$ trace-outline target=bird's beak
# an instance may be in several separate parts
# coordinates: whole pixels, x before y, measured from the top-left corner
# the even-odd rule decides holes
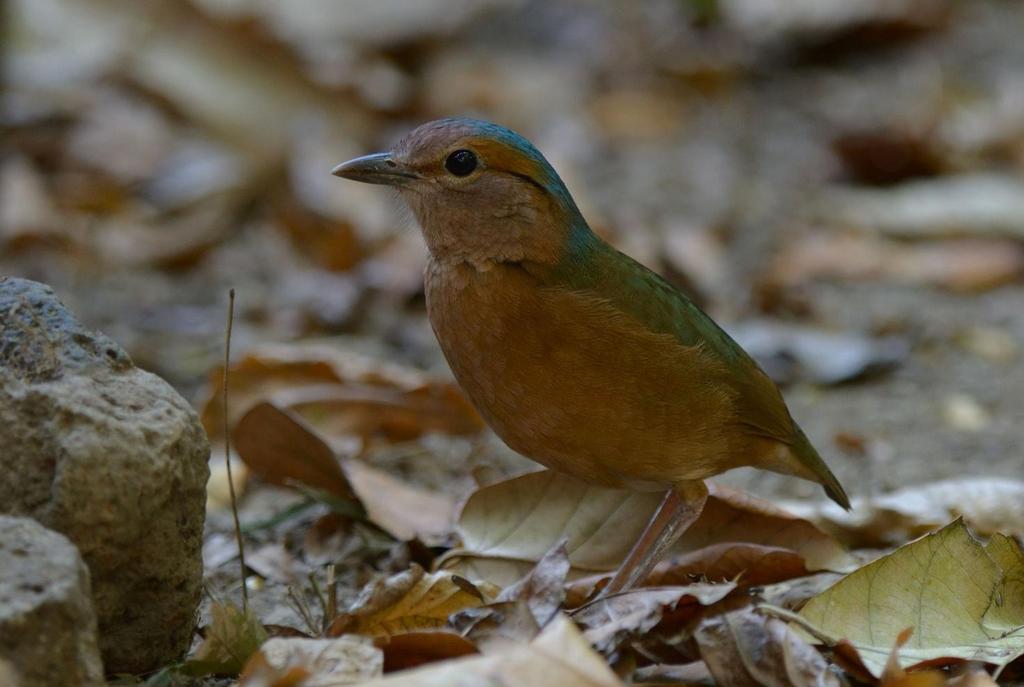
[[[420,177],[419,175],[403,163],[396,161],[391,153],[376,153],[359,157],[337,165],[332,171],[333,175],[344,178],[369,183],[396,186],[402,185]]]

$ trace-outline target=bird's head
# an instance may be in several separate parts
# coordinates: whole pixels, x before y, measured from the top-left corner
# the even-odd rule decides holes
[[[388,185],[397,189],[417,217],[430,250],[434,257],[473,261],[516,261],[557,262],[574,232],[589,231],[573,201],[554,169],[530,142],[517,133],[489,122],[460,118],[449,118],[426,123],[411,131],[389,151],[360,157],[336,166],[333,175],[362,182]]]

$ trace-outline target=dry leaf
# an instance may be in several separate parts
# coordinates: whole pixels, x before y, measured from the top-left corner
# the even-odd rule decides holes
[[[733,687],[812,687],[839,686],[839,679],[829,671],[828,664],[816,650],[805,642],[782,621],[744,609],[706,619],[694,634],[701,655],[718,684]]]
[[[634,589],[596,600],[574,611],[571,618],[585,630],[585,636],[600,653],[609,656],[614,656],[619,647],[625,642],[635,638],[642,638],[661,622],[665,614],[672,612],[676,628],[703,608],[723,599],[737,587],[732,583],[717,584],[698,584],[676,587]]]
[[[695,551],[677,555],[657,565],[645,583],[649,586],[662,586],[687,584],[698,578],[714,581],[735,580],[743,586],[760,586],[807,575],[808,571],[802,556],[791,549],[749,543],[722,543],[708,546]]]
[[[449,631],[434,631],[410,632],[387,637],[377,637],[374,644],[383,651],[384,661],[384,672],[388,673],[415,668],[425,664],[454,659],[478,653],[476,646],[466,638]]]
[[[662,494],[612,490],[589,486],[552,471],[539,471],[480,488],[469,497],[460,514],[456,529],[463,545],[446,554],[436,565],[453,569],[464,575],[487,579],[503,586],[511,585],[528,573],[547,551],[564,537],[569,558],[578,575],[580,571],[605,571],[615,569],[642,532],[643,526],[660,502]]]
[[[925,667],[909,672],[900,666],[898,658],[899,651],[907,642],[912,634],[912,628],[906,628],[898,634],[881,676],[877,679],[865,664],[855,646],[847,640],[841,640],[832,649],[832,655],[838,665],[860,682],[881,687],[990,687],[996,684],[988,674],[979,670],[970,671],[947,681],[947,674],[937,670]]]
[[[951,679],[947,682],[947,687],[999,687],[995,679],[987,673],[981,670],[974,670]]]
[[[985,547],[978,542],[959,519],[940,530],[909,543],[848,575],[812,600],[800,612],[804,618],[826,635],[848,638],[860,654],[865,665],[877,673],[883,668],[890,653],[889,648],[904,628],[913,627],[914,634],[907,646],[900,650],[899,659],[903,667],[925,661],[981,661],[1003,666],[1024,652],[1024,554],[1013,540],[997,533]]]
[[[1000,478],[967,478],[913,486],[880,495],[863,498],[854,498],[852,511],[847,512],[831,504],[812,504],[805,502],[783,502],[782,507],[815,523],[851,548],[880,548],[900,544],[929,532],[961,516],[978,534],[987,535],[997,532],[1024,538],[1024,482]]]
[[[183,671],[192,676],[217,675],[237,675],[249,659],[260,647],[267,638],[267,634],[259,620],[250,610],[246,612],[231,603],[215,602],[210,609],[212,621],[205,631],[204,639],[193,656],[183,665]]]
[[[741,490],[709,482],[710,497],[700,517],[683,535],[670,553],[690,552],[721,543],[749,543],[793,550],[802,556],[809,571],[844,570],[851,565],[852,559],[839,543],[808,521],[793,515],[773,504]]]
[[[277,668],[271,665],[261,651],[257,651],[246,664],[239,678],[238,687],[302,687],[310,673],[307,669],[297,666],[286,668]]]
[[[279,201],[275,209],[276,223],[290,235],[296,249],[302,252],[307,258],[328,270],[337,271],[347,271],[352,269],[361,261],[363,257],[358,235],[351,223],[343,220],[326,217],[300,204],[296,199],[288,197]]]
[[[785,288],[824,278],[851,281],[891,281],[903,283],[933,285],[956,291],[974,292],[992,288],[1018,279],[1024,272],[1024,251],[1017,242],[997,239],[954,239],[909,244],[872,235],[821,232],[800,236],[779,253],[767,279],[768,284]]]
[[[502,590],[494,603],[459,612],[450,618],[450,624],[488,653],[492,648],[508,642],[524,642],[532,640],[560,610],[565,599],[565,582],[570,566],[563,539],[547,552],[530,572],[516,583]]]
[[[832,148],[840,158],[849,176],[856,181],[874,185],[890,185],[910,178],[935,176],[945,170],[946,165],[936,139],[923,132],[902,128],[878,128],[847,133],[832,140]]]
[[[67,230],[67,222],[62,220],[42,175],[29,160],[22,156],[11,154],[9,150],[0,166],[0,195],[9,200],[0,206],[0,244],[6,248],[16,241],[23,243],[41,239],[54,240]],[[18,202],[9,202],[16,198]]]
[[[848,188],[834,191],[826,201],[831,209],[850,225],[868,228],[898,238],[932,238],[954,236],[972,236],[1020,238],[1024,235],[1024,184],[1018,176],[986,173],[945,176],[903,184],[891,189],[878,190]]]
[[[447,553],[437,565],[506,586],[523,576],[561,537],[567,538],[567,549],[573,568],[571,579],[593,572],[612,571],[621,563],[662,499],[661,493],[624,491],[591,486],[551,471],[540,471],[478,489],[466,502],[456,527],[463,545]],[[808,522],[736,490],[710,484],[710,496],[701,516],[673,548],[671,556],[727,542],[744,542],[789,549],[802,556],[807,570],[842,569],[850,564],[849,555],[830,537]]]
[[[423,490],[357,460],[343,462],[342,467],[351,485],[363,503],[371,520],[399,540],[409,540],[418,537],[430,544],[449,533],[454,522],[457,505],[453,498],[445,494]]]
[[[543,556],[531,572],[515,584],[503,590],[497,598],[498,602],[524,600],[541,629],[554,617],[561,608],[565,598],[564,584],[570,569],[570,565],[565,546],[565,539],[562,539]]]
[[[456,386],[446,383],[429,383],[412,389],[404,390],[355,385],[320,387],[279,393],[275,398],[287,404],[327,436],[335,437],[356,436],[366,444],[376,440],[388,443],[407,441],[431,432],[437,432],[458,435],[475,435],[483,429],[483,424]]]
[[[247,671],[253,666],[264,664],[277,671],[288,671],[301,670],[308,675],[300,684],[304,687],[332,687],[359,683],[379,677],[383,671],[383,656],[381,651],[365,638],[348,636],[329,639],[290,638],[273,638],[266,641],[246,666]]]
[[[709,685],[713,684],[713,679],[704,661],[693,661],[677,665],[659,663],[637,669],[634,673],[634,684],[638,687],[667,687],[671,686],[692,687]]]
[[[941,687],[946,683],[942,673],[932,670],[926,670],[914,673],[909,673],[900,666],[898,658],[899,650],[906,644],[913,632],[911,628],[907,628],[899,633],[896,639],[891,653],[879,682],[880,687]]]
[[[793,611],[803,607],[807,601],[831,586],[842,577],[842,573],[822,572],[788,580],[760,588],[758,595],[765,604]]]
[[[376,469],[355,460],[340,464],[333,451],[316,431],[290,411],[282,410],[270,403],[262,402],[257,404],[240,419],[233,434],[236,448],[240,456],[254,473],[271,483],[286,485],[298,484],[331,495],[330,506],[350,517],[361,518],[365,516],[398,539],[409,540],[419,535],[436,539],[447,533],[454,518],[455,502],[449,497],[420,490]]]
[[[623,683],[617,678],[602,658],[594,652],[572,622],[562,615],[556,617],[540,635],[529,644],[506,647],[506,651],[489,655],[442,662],[417,669],[403,672],[364,684],[364,687],[489,687],[497,685],[520,685],[532,687],[623,687]]]
[[[423,569],[414,564],[410,570],[391,577],[377,580],[366,586],[348,611],[335,618],[328,632],[333,637],[347,632],[376,636],[389,636],[418,630],[433,630],[445,627],[450,615],[466,608],[479,606],[494,600],[500,590],[489,583],[468,583],[447,572],[424,573]]]
[[[257,402],[269,401],[285,409],[295,410],[312,428],[321,430],[329,440],[343,434],[368,440],[376,438],[388,441],[405,440],[432,431],[461,435],[475,434],[483,428],[482,421],[454,383],[435,379],[418,370],[383,362],[334,347],[291,344],[260,347],[232,365],[230,372],[230,423],[232,427]],[[202,407],[201,419],[211,439],[219,438],[223,429],[221,378],[222,370],[216,369],[210,372],[210,392]]]
[[[181,269],[191,266],[228,236],[233,226],[232,221],[248,198],[236,190],[226,194],[205,199],[199,204],[161,219],[159,223],[144,217],[133,218],[122,213],[100,223],[92,237],[90,248],[105,264],[129,266],[138,269],[146,266]]]
[[[233,433],[233,441],[238,454],[254,472],[272,484],[287,485],[298,483],[314,489],[324,491],[344,501],[350,501],[358,511],[362,508],[330,447],[298,417],[267,402],[260,402],[251,408],[238,422]]]
[[[292,350],[279,347],[268,351],[250,353],[232,365],[229,371],[229,423],[231,427],[256,403],[272,398],[276,392],[307,386],[342,383],[333,365],[311,354],[307,356],[299,355],[300,350]],[[222,367],[209,372],[208,383],[209,393],[201,405],[201,420],[211,441],[222,437],[224,425],[223,410]]]
[[[520,645],[530,641],[540,634],[542,629],[525,599],[516,599],[511,601],[497,602],[478,607],[466,609],[451,616],[449,623],[454,629],[478,646],[483,653],[488,654],[507,650],[509,645]]]
[[[809,574],[803,557],[794,551],[785,548],[738,542],[727,542],[699,548],[695,551],[679,554],[659,563],[644,582],[643,586],[650,587],[687,585],[702,580],[714,582],[734,581],[739,587],[762,586],[804,577]],[[567,590],[566,604],[570,608],[584,603],[595,591],[611,578],[607,573],[582,577],[570,583]]]

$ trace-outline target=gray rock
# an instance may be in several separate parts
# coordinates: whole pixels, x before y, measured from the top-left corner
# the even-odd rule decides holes
[[[82,687],[105,684],[97,639],[97,622],[90,595],[89,573],[77,549],[65,536],[44,527],[32,519],[0,515],[0,685],[14,672],[21,687],[50,687],[54,685],[78,685]]]
[[[209,447],[194,410],[161,378],[136,368],[126,353],[109,338],[84,328],[46,285],[19,279],[0,279],[0,447],[0,511],[29,516],[66,535],[79,549],[90,570],[103,659],[108,672],[140,672],[167,664],[181,656],[189,647],[202,580],[201,552]]]

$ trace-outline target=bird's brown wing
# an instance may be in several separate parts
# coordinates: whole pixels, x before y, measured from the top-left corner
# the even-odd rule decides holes
[[[848,507],[846,496],[833,474],[793,420],[777,387],[748,354],[706,314],[684,295],[655,273],[607,245],[603,244],[595,247],[587,260],[551,276],[571,286],[604,297],[651,332],[670,334],[686,347],[698,346],[720,363],[717,382],[731,390],[735,405],[734,421],[739,431],[776,442],[791,449],[779,453],[780,464],[772,468],[814,480],[824,485],[830,496],[844,507]]]
[[[794,442],[795,426],[776,386],[749,355],[702,310],[661,277],[632,259],[608,246],[592,255],[587,269],[573,270],[558,276],[569,281],[568,286],[606,299],[648,331],[673,335],[683,346],[699,347],[721,364],[718,382],[732,389],[736,398],[738,423],[743,431],[786,444]]]

